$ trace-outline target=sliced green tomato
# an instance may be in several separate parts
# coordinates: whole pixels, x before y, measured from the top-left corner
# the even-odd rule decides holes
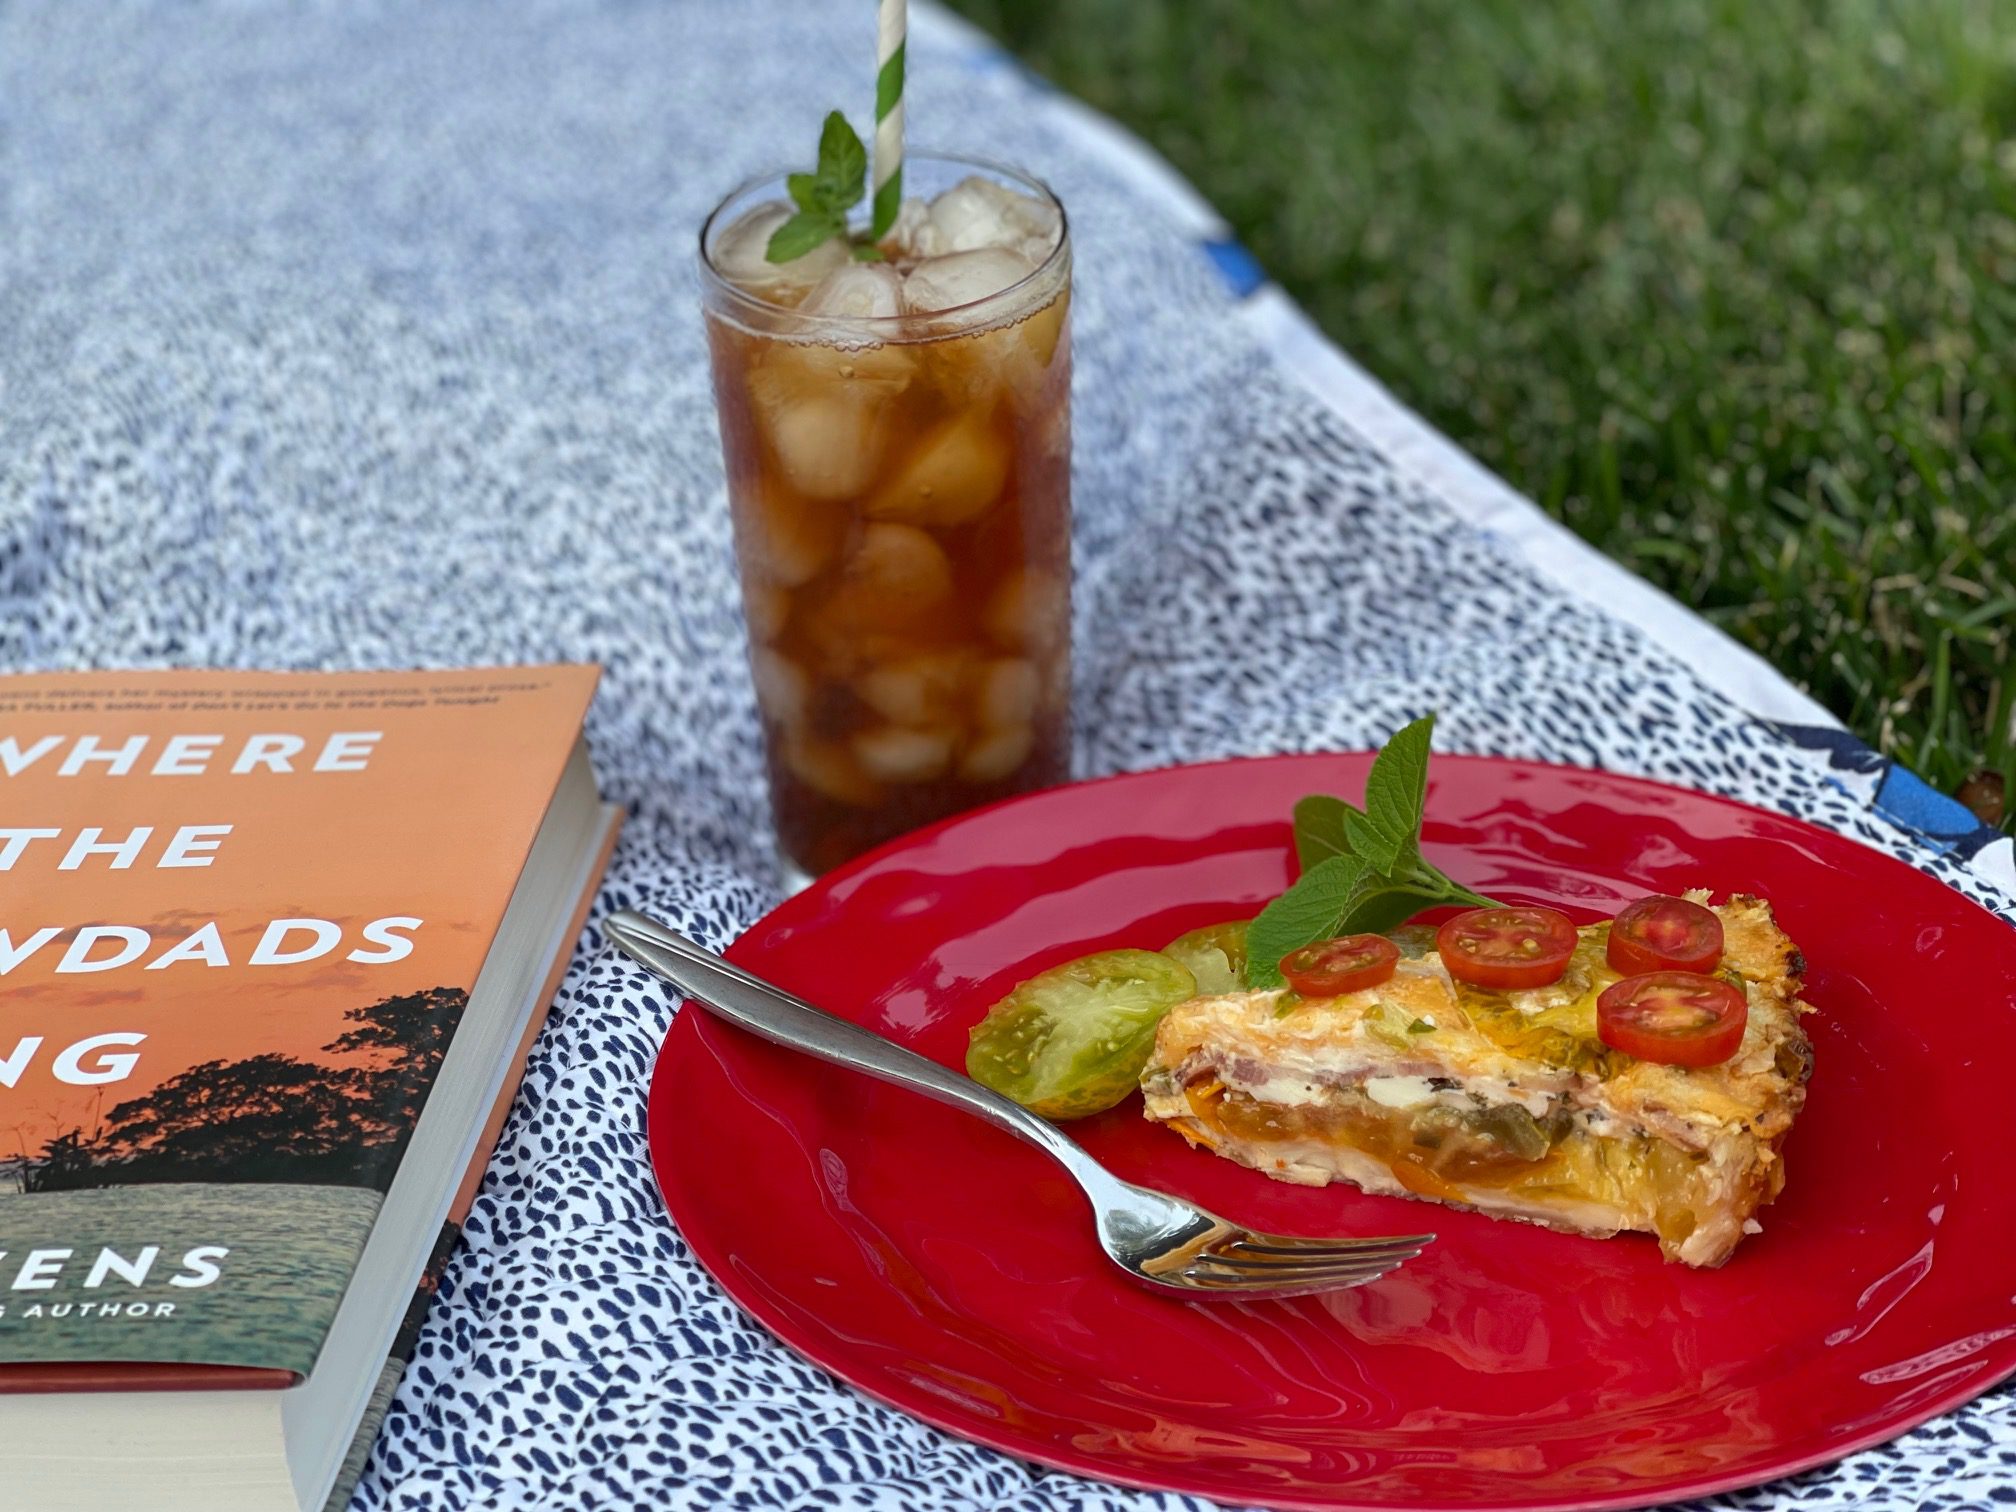
[[[1095,953],[1052,969],[1020,984],[972,1029],[966,1064],[969,1076],[1045,1117],[1060,1120],[1086,1116],[1115,1106],[1134,1090],[1151,1051],[1157,1025],[1170,1008],[1196,995],[1196,981],[1189,969],[1165,954],[1136,950]]]
[[[1164,947],[1163,953],[1186,967],[1195,978],[1197,994],[1220,995],[1245,990],[1246,942],[1249,921],[1239,919],[1190,931]]]

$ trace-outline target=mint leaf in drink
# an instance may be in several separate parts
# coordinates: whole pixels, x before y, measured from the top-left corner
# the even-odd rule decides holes
[[[801,211],[779,226],[766,246],[765,258],[772,263],[788,263],[808,253],[833,236],[845,234],[845,225],[838,215]]]
[[[847,236],[846,211],[862,199],[866,191],[867,154],[863,143],[840,112],[830,112],[822,128],[816,172],[788,174],[785,187],[798,212],[775,231],[766,247],[765,258],[772,263],[787,263],[801,257],[834,236]]]
[[[821,134],[817,179],[829,208],[844,210],[859,201],[866,191],[867,154],[864,144],[840,112],[836,110],[827,115]]]
[[[787,191],[792,201],[800,211],[810,214],[820,214],[831,208],[826,204],[819,180],[816,175],[809,173],[791,173],[786,178]]]
[[[1423,817],[1428,763],[1435,718],[1433,714],[1412,722],[1394,734],[1378,753],[1367,776],[1364,810],[1346,825],[1346,834],[1354,851],[1380,872],[1393,873],[1416,845]]]
[[[1353,854],[1353,848],[1346,834],[1347,817],[1359,811],[1343,800],[1327,794],[1310,794],[1298,801],[1293,810],[1295,844],[1301,869],[1305,872],[1332,856]]]
[[[1387,933],[1428,908],[1447,905],[1493,907],[1495,901],[1457,883],[1419,854],[1419,835],[1424,813],[1427,770],[1434,720],[1432,715],[1398,730],[1372,762],[1362,810],[1333,795],[1309,794],[1295,805],[1295,845],[1303,869],[1300,878],[1261,912],[1249,929],[1245,981],[1254,989],[1281,988],[1280,959],[1307,945],[1343,934]]]

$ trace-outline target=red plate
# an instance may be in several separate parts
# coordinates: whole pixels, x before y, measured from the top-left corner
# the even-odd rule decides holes
[[[693,1010],[677,1016],[651,1090],[651,1147],[669,1209],[694,1252],[742,1307],[793,1348],[859,1388],[940,1427],[1027,1459],[1134,1485],[1293,1508],[1621,1508],[1746,1486],[1882,1441],[1981,1392],[2016,1367],[2016,1209],[2008,1173],[2007,1080],[2016,1059],[2016,932],[1926,875],[1849,840],[1776,814],[1636,779],[1533,764],[1440,756],[1429,789],[1426,849],[1454,876],[1493,895],[1602,917],[1643,892],[1700,886],[1763,893],[1809,958],[1817,1068],[1808,1107],[1788,1144],[1789,1189],[1727,1267],[1707,1273],[1664,1264],[1648,1238],[1588,1240],[1390,1198],[1280,1184],[1201,1152],[1142,1120],[1136,1100],[1073,1129],[1112,1169],[1263,1229],[1311,1233],[1440,1232],[1425,1256],[1374,1286],[1318,1299],[1239,1305],[1180,1302],[1135,1289],[1100,1257],[1081,1197],[1037,1150],[928,1100],[769,1046]],[[745,967],[949,1065],[962,1066],[968,1026],[1021,977],[1091,949],[1159,945],[1190,928],[1249,913],[1290,880],[1290,804],[1307,791],[1360,792],[1368,757],[1297,756],[1161,771],[1049,791],[965,816],[901,841],[814,886],[757,924],[728,954]]]

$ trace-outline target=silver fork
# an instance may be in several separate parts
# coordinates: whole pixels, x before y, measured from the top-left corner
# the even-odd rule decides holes
[[[623,952],[716,1016],[770,1041],[913,1090],[971,1113],[1041,1148],[1066,1169],[1092,1202],[1100,1245],[1111,1260],[1139,1281],[1185,1295],[1240,1299],[1295,1297],[1360,1285],[1377,1279],[1417,1256],[1435,1235],[1316,1239],[1261,1233],[1227,1221],[1187,1201],[1117,1179],[1054,1125],[976,1082],[765,983],[653,919],[625,910],[608,920],[605,933]]]

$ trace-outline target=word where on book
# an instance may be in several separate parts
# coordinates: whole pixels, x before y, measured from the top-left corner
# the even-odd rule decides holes
[[[380,731],[337,732],[323,738],[313,758],[306,758],[310,739],[290,733],[253,733],[237,743],[227,767],[221,759],[227,736],[212,734],[179,734],[161,738],[153,761],[142,760],[156,745],[155,737],[140,733],[117,741],[91,734],[77,736],[49,735],[25,744],[14,737],[0,737],[0,773],[15,778],[46,762],[60,777],[147,775],[157,777],[194,777],[221,770],[233,775],[359,772],[365,770],[371,753],[384,736]]]
[[[255,921],[187,918],[164,930],[164,918],[126,923],[0,918],[0,981],[33,966],[57,977],[130,970],[149,972],[244,966],[263,968],[300,967],[340,953],[342,962],[379,967],[407,959],[425,919],[413,914],[393,914],[363,921],[294,916]],[[235,737],[205,733],[0,737],[0,795],[8,780],[129,778],[174,787],[173,779],[225,776],[246,781],[340,782],[369,770],[385,736],[381,730],[348,730],[312,737],[278,730]],[[26,824],[17,819],[0,827],[0,873],[22,875],[212,868],[229,859],[233,823],[129,824],[117,832],[107,825]],[[15,1089],[31,1066],[45,1062],[56,1082],[87,1087],[131,1078],[146,1034],[115,1030],[77,1039],[63,1048],[34,1033],[0,1044],[0,1089]]]

